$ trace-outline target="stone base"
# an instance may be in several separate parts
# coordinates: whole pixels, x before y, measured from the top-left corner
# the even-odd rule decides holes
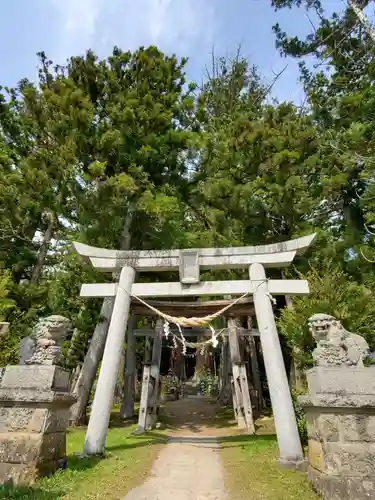
[[[150,430],[155,429],[158,417],[158,414],[156,413],[149,413],[146,418],[146,430]]]
[[[40,476],[48,475],[60,468],[66,466],[66,431],[69,420],[69,408],[75,400],[67,391],[69,384],[69,374],[57,366],[43,366],[26,365],[21,366],[8,366],[0,384],[0,484],[31,484]]]
[[[337,476],[324,474],[309,466],[308,475],[310,480],[315,490],[322,495],[323,500],[369,500],[375,498],[375,478],[360,478]]]
[[[305,411],[309,441],[308,459],[309,465],[309,476],[316,490],[327,500],[362,500],[375,499],[375,367],[361,368],[339,367],[317,367],[306,372],[309,386],[309,395],[297,398]]]
[[[286,469],[290,469],[302,472],[306,472],[308,467],[308,463],[306,459],[300,460],[290,460],[279,457],[277,460],[280,467]]]
[[[361,368],[355,367],[340,366],[336,367],[322,367],[320,366],[307,370],[306,374],[309,390],[309,394],[312,396],[318,395],[353,396],[361,397],[366,396],[375,397],[375,366],[365,367]]]

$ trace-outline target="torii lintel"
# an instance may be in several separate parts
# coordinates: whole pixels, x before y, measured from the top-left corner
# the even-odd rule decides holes
[[[301,255],[306,251],[316,238],[316,233],[284,242],[259,246],[214,248],[207,248],[140,251],[136,250],[126,251],[105,249],[91,246],[77,242],[73,243],[76,250],[82,257],[91,262],[94,267],[105,272],[113,272],[118,271],[126,265],[132,267],[137,271],[165,271],[181,269],[181,261],[188,259],[201,269],[228,269],[245,268],[254,263],[259,263],[266,267],[287,267],[292,263],[296,255]]]

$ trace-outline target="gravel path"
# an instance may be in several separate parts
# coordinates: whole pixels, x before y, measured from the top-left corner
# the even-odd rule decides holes
[[[172,438],[161,452],[153,467],[151,476],[144,484],[128,493],[124,500],[228,500],[223,479],[223,470],[218,450],[218,444],[211,438],[197,438],[187,437],[185,438]]]
[[[179,401],[168,403],[162,411],[163,416],[167,423],[170,438],[168,443],[162,450],[152,469],[151,477],[142,485],[129,492],[123,500],[229,500],[224,484],[224,472],[220,457],[217,437],[226,434],[231,433],[228,427],[222,428],[216,418],[218,407],[211,402],[203,400],[185,398]]]

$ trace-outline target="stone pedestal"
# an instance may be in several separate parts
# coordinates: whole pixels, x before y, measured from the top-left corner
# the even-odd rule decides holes
[[[15,485],[32,483],[37,477],[49,474],[66,465],[66,431],[69,420],[69,409],[75,400],[69,393],[69,373],[55,365],[7,366],[0,384],[0,484],[6,484]]]
[[[309,477],[315,487],[326,500],[362,500],[375,498],[375,367],[350,367],[346,366],[330,367],[319,366],[308,371],[307,376],[309,395],[298,398],[306,413],[309,442]]]

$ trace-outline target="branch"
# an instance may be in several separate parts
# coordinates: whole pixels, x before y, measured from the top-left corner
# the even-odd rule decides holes
[[[264,93],[264,98],[268,95],[279,78],[284,72],[287,69],[288,65],[287,63],[282,70],[278,73],[275,74],[275,77],[272,82],[266,89]]]
[[[360,251],[360,252],[362,256],[367,262],[371,263],[375,263],[375,259],[373,260],[368,259],[364,254],[361,248]]]
[[[371,25],[367,17],[361,8],[356,2],[356,0],[348,0],[348,4],[355,13],[358,19],[362,25],[365,29],[367,33],[371,38],[375,43],[375,30]]]
[[[375,232],[371,231],[368,227],[366,223],[364,223],[364,227],[368,233],[375,236]]]

